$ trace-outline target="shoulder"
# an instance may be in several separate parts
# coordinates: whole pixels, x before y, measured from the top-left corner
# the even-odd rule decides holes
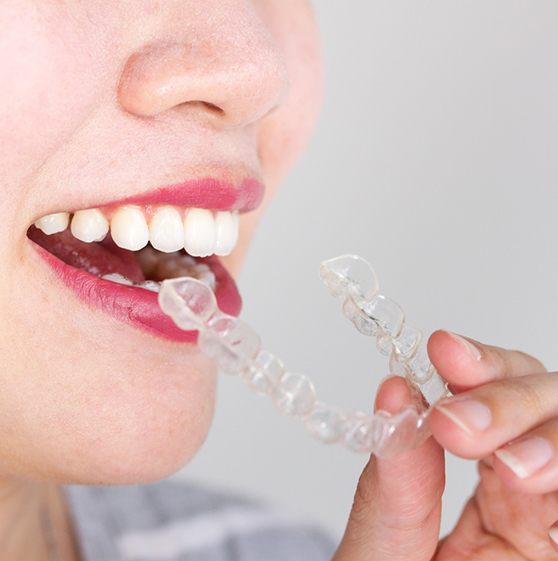
[[[169,479],[149,484],[133,486],[66,486],[65,490],[85,559],[115,561],[179,561],[197,559],[208,561],[329,561],[333,556],[336,546],[333,539],[318,525],[285,512],[262,500],[188,481]]]

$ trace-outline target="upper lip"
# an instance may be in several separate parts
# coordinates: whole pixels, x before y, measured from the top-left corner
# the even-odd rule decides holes
[[[213,177],[204,177],[160,187],[115,201],[111,201],[110,205],[137,204],[169,204],[217,210],[230,210],[247,211],[252,210],[258,206],[263,198],[264,186],[260,181],[252,177],[245,177],[237,186],[231,182]]]
[[[240,212],[246,212],[257,208],[262,201],[265,189],[264,185],[257,177],[246,175],[239,181],[234,182],[230,180],[217,177],[207,176],[190,179],[179,182],[158,187],[115,200],[103,201],[85,206],[61,209],[59,211],[73,212],[87,208],[105,208],[133,204],[143,205],[156,204],[160,205],[165,204],[225,211],[236,210]]]

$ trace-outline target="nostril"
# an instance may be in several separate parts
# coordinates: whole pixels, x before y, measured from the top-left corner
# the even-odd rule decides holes
[[[202,104],[208,109],[216,114],[221,115],[225,113],[223,109],[220,107],[212,103],[204,101],[199,102]]]
[[[223,121],[227,114],[227,112],[221,107],[213,103],[202,100],[188,100],[175,105],[175,109],[179,111],[190,112],[198,112],[210,117],[213,120]]]

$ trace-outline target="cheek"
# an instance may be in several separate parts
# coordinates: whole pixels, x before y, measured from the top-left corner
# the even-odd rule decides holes
[[[314,16],[308,3],[297,0],[274,0],[260,4],[261,16],[273,35],[276,42],[284,57],[288,71],[290,85],[286,96],[281,103],[269,116],[262,120],[259,132],[259,155],[266,187],[265,199],[259,209],[242,217],[238,247],[239,251],[224,259],[225,264],[233,274],[237,274],[241,266],[247,248],[264,211],[269,204],[281,182],[290,171],[304,150],[315,127],[323,101],[324,75],[318,32]]]
[[[291,6],[290,10],[280,3],[274,3],[274,13],[267,13],[267,23],[279,48],[283,54],[288,70],[290,87],[281,105],[262,122],[260,150],[260,155],[270,189],[266,194],[270,196],[301,155],[307,144],[314,129],[322,105],[324,85],[323,66],[317,27],[313,12],[307,2],[285,0]]]
[[[50,2],[38,7],[37,2],[26,0],[4,0],[0,5],[0,82],[2,86],[0,92],[0,144],[3,148],[0,154],[0,168],[8,180],[31,174],[46,158],[86,117],[98,92],[99,68],[99,57],[93,57],[94,45],[88,41],[87,31],[68,10],[66,3]]]

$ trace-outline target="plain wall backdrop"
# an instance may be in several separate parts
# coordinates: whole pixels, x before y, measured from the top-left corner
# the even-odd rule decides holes
[[[321,29],[326,73],[326,102],[313,141],[264,218],[239,281],[244,300],[243,318],[259,330],[265,347],[280,356],[291,370],[310,374],[322,399],[348,408],[371,410],[377,382],[388,372],[386,360],[375,351],[374,340],[360,336],[341,315],[338,302],[330,298],[318,279],[319,261],[345,252],[358,253],[370,260],[379,275],[382,291],[403,306],[409,322],[428,333],[443,327],[492,344],[524,350],[540,358],[550,370],[558,370],[558,224],[558,3],[554,0],[436,0],[424,1],[320,0],[314,3]],[[338,446],[328,447],[310,438],[298,421],[280,416],[267,398],[254,396],[239,379],[223,375],[220,382],[215,422],[201,452],[178,476],[261,497],[284,509],[321,523],[339,539],[343,533],[358,478],[368,459]],[[449,456],[443,530],[450,530],[476,482],[476,464]]]

